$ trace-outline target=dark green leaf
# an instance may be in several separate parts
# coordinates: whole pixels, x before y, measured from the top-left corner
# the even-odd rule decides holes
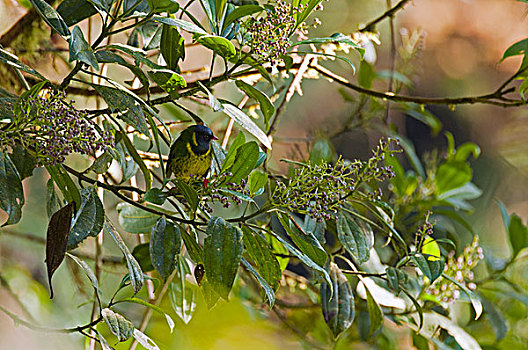
[[[116,145],[117,156],[117,160],[121,168],[122,174],[120,183],[126,182],[133,176],[135,176],[138,170],[139,166],[130,155],[126,148],[123,144],[123,142],[121,142]]]
[[[204,259],[204,256],[203,247],[199,245],[195,238],[190,235],[186,230],[181,230],[181,235],[184,242],[186,248],[191,258],[197,265],[203,263]]]
[[[116,313],[108,308],[104,308],[101,312],[104,320],[108,326],[110,330],[117,338],[119,342],[126,341],[133,335],[134,327],[132,323],[120,314]]]
[[[402,271],[396,268],[392,267],[387,267],[386,270],[386,274],[390,288],[394,290],[397,294],[400,290],[400,284],[404,284],[407,280],[407,274],[406,274]]]
[[[89,236],[96,237],[101,231],[103,227],[105,214],[104,208],[98,196],[95,188],[88,187],[81,190],[81,194],[82,200],[81,205],[73,219],[70,233],[68,239],[68,250],[76,248],[83,240]]]
[[[223,163],[221,169],[222,172],[230,168],[233,164],[234,163],[238,148],[244,144],[245,144],[245,136],[243,132],[239,132],[237,136],[232,143],[226,155]]]
[[[2,226],[19,223],[22,213],[22,207],[24,203],[24,196],[23,189],[19,173],[7,154],[0,152],[0,206],[8,215],[8,219]]]
[[[331,288],[326,281],[321,284],[321,304],[323,316],[326,323],[332,332],[335,338],[350,327],[353,321],[355,312],[354,295],[351,287],[346,277],[335,263],[331,262],[329,266],[329,273],[332,284]]]
[[[99,66],[97,60],[93,51],[90,45],[85,39],[81,30],[78,26],[75,26],[71,34],[69,41],[69,51],[70,55],[69,62],[78,61],[88,64],[94,68],[94,69],[99,70]]]
[[[149,137],[150,134],[147,125],[146,119],[143,110],[137,101],[131,96],[118,89],[106,86],[92,84],[92,86],[103,98],[112,112],[123,112],[118,115],[120,118],[140,132]]]
[[[270,140],[266,134],[257,126],[253,120],[237,107],[227,103],[223,104],[223,112],[233,119],[247,131],[252,135],[259,141],[267,148],[271,150],[272,146]]]
[[[414,145],[407,139],[399,135],[396,139],[400,142],[399,143],[403,150],[411,165],[414,169],[418,175],[419,175],[423,178],[427,178],[425,171],[416,153]]]
[[[281,270],[277,258],[274,256],[272,248],[268,242],[261,236],[257,233],[252,231],[248,228],[244,226],[243,231],[244,232],[243,239],[245,248],[252,260],[256,263],[258,270],[260,276],[265,279],[274,291],[278,289],[281,278]]]
[[[315,219],[309,215],[305,215],[304,221],[303,230],[311,234],[323,245],[326,243],[326,239],[325,235],[326,231],[326,225],[325,221],[319,221]]]
[[[144,277],[141,268],[139,264],[132,255],[130,251],[119,234],[115,228],[108,219],[105,222],[104,226],[106,230],[111,236],[116,243],[123,254],[127,263],[127,267],[129,272],[130,280],[135,295],[141,290],[144,282]]]
[[[74,202],[70,203],[53,214],[48,225],[46,241],[46,261],[48,278],[50,290],[50,298],[53,298],[53,290],[51,282],[52,277],[57,268],[60,266],[65,256],[68,237],[70,230],[72,217],[74,210]]]
[[[350,254],[360,263],[366,262],[370,256],[370,252],[373,242],[369,236],[369,232],[363,228],[349,215],[342,213],[338,216],[337,225],[338,238],[349,254]]]
[[[158,220],[159,216],[125,202],[122,202],[117,205],[116,209],[119,215],[119,223],[124,230],[130,233],[149,233]]]
[[[81,21],[97,13],[96,9],[89,1],[85,0],[65,0],[58,6],[57,11],[63,19],[67,26],[69,27],[76,24]]]
[[[150,253],[152,264],[161,276],[166,280],[174,270],[176,266],[176,255],[179,254],[182,245],[180,231],[179,227],[162,216],[156,223],[151,232],[150,247]]]
[[[249,4],[251,5],[244,5],[236,8],[226,16],[223,26],[225,30],[229,25],[235,21],[239,19],[253,14],[264,10],[264,7],[257,5]]]
[[[150,8],[154,13],[167,12],[173,14],[179,10],[179,4],[174,0],[147,0],[147,4],[148,3]]]
[[[255,170],[251,172],[251,173],[248,180],[248,188],[251,196],[255,196],[261,194],[264,190],[265,185],[267,184],[268,176],[267,174],[259,170]]]
[[[417,333],[413,332],[412,337],[413,345],[416,349],[421,350],[429,350],[429,344],[426,338]]]
[[[268,125],[269,121],[273,116],[275,112],[275,107],[267,95],[266,95],[261,91],[251,85],[246,83],[241,80],[236,80],[236,86],[240,89],[250,97],[254,99],[259,103],[261,110],[263,114],[266,125]]]
[[[164,69],[165,67],[159,65],[153,62],[147,58],[147,53],[144,51],[135,47],[132,47],[127,45],[116,43],[117,44],[108,45],[107,48],[109,49],[113,49],[121,51],[133,57],[135,61],[135,65],[139,68],[142,64],[150,68],[155,69]],[[134,98],[139,104],[141,100],[142,101],[139,97],[128,90],[122,90]],[[113,85],[116,85],[116,82],[112,82]]]
[[[16,145],[13,149],[12,153],[8,155],[12,162],[15,166],[17,170],[21,180],[22,180],[33,175],[33,171],[36,165],[36,158],[30,154],[20,145]]]
[[[105,151],[105,152],[95,159],[89,169],[93,171],[97,174],[103,174],[107,172],[113,160],[112,156],[109,151]]]
[[[525,55],[528,51],[528,39],[524,39],[517,42],[512,45],[505,51],[501,60],[501,62],[505,59],[512,56],[521,55]]]
[[[256,142],[252,141],[245,144],[241,146],[237,149],[235,159],[233,164],[229,170],[233,175],[226,179],[227,182],[238,183],[243,179],[245,179],[253,170],[256,166],[259,156],[259,148]]]
[[[259,275],[259,274],[254,268],[246,259],[242,258],[242,263],[249,272],[251,272],[264,290],[265,291],[269,306],[271,308],[273,307],[275,300],[275,293],[274,289],[270,286],[266,280]]]
[[[148,191],[144,194],[143,201],[149,202],[154,204],[161,205],[164,203],[167,197],[167,193],[163,192],[161,189],[155,188],[153,188]]]
[[[46,209],[48,218],[52,218],[51,217],[56,211],[60,209],[61,204],[56,193],[56,192],[53,179],[50,178],[47,183],[46,188],[47,188],[46,195]]]
[[[442,256],[440,259],[432,258],[426,258],[423,254],[419,253],[412,256],[411,257],[412,260],[416,265],[423,273],[429,280],[431,284],[441,275],[444,269],[445,262]]]
[[[202,292],[207,304],[208,308],[209,309],[210,309],[215,306],[219,299],[220,299],[220,295],[216,292],[211,282],[208,281],[207,277],[205,277],[202,282],[201,285]]]
[[[82,203],[82,199],[79,191],[77,187],[71,178],[69,174],[64,168],[61,163],[53,166],[45,166],[48,172],[54,181],[59,187],[65,199],[69,202],[74,201],[77,208],[81,208],[80,207]]]
[[[221,218],[217,217],[212,217],[206,230],[207,236],[204,243],[204,249],[205,253],[204,260],[204,265],[207,278],[214,290],[223,298],[227,300],[235,278],[240,262],[242,251],[242,231],[238,228],[226,222]]]
[[[299,249],[305,254],[314,262],[320,266],[324,266],[328,258],[327,253],[316,238],[310,233],[304,232],[300,226],[296,223],[292,217],[285,214],[277,214],[280,222],[286,231],[288,235]]]
[[[232,57],[236,55],[236,49],[234,45],[230,41],[223,37],[212,35],[204,35],[197,38],[196,42],[211,50],[217,54],[228,59],[228,58]]]
[[[185,59],[185,52],[184,39],[180,34],[177,28],[170,26],[166,24],[163,24],[160,46],[160,52],[166,62],[167,66],[170,70],[175,71],[178,69],[178,62]]]
[[[383,313],[380,306],[378,304],[374,299],[372,295],[366,285],[364,285],[366,293],[367,301],[367,305],[369,316],[369,334],[370,336],[376,332],[383,324]]]
[[[43,0],[29,0],[33,6],[45,22],[54,30],[61,36],[66,37],[70,35],[68,27],[61,16],[57,13],[53,7]]]
[[[132,252],[132,255],[136,260],[139,264],[141,269],[143,272],[147,272],[155,270],[155,269],[152,263],[150,255],[150,243],[142,243],[144,244],[139,244],[135,246]]]
[[[139,167],[144,177],[146,185],[146,191],[150,190],[152,183],[152,176],[148,168],[142,158],[138,153],[135,147],[132,142],[128,137],[123,128],[119,125],[122,137],[122,140],[128,152],[135,162]]]
[[[512,249],[512,257],[515,258],[519,252],[519,251],[528,246],[528,231],[527,227],[523,225],[522,220],[518,215],[512,214],[510,217],[508,229],[509,239]]]
[[[437,170],[435,175],[436,193],[440,195],[441,194],[446,192],[460,187],[466,184],[471,181],[472,175],[472,169],[467,163],[459,161],[449,161],[440,165]]]
[[[194,188],[187,183],[183,181],[179,180],[175,180],[176,187],[177,187],[179,191],[183,196],[189,205],[190,207],[191,213],[193,213],[197,210],[199,203],[199,198],[198,194]]]
[[[432,132],[433,136],[437,135],[442,129],[442,124],[438,118],[433,114],[420,106],[414,103],[409,103],[402,105],[403,109],[406,114],[423,123],[430,127]]]

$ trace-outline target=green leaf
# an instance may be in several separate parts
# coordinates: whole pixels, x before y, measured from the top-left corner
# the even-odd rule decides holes
[[[297,29],[306,19],[311,13],[313,10],[322,0],[309,0],[308,2],[301,0],[302,2],[305,6],[303,11],[301,12],[297,12],[296,15],[296,24],[295,29]],[[296,0],[297,4],[300,0]],[[294,3],[291,4],[294,5]]]
[[[47,171],[61,190],[65,199],[69,202],[74,201],[77,208],[80,208],[82,201],[80,193],[77,187],[71,178],[69,174],[65,169],[62,164],[58,164],[53,166],[46,166]]]
[[[191,213],[195,213],[197,209],[199,204],[199,199],[200,201],[198,194],[194,188],[184,181],[180,180],[174,180],[174,182],[179,190],[189,205],[190,207],[190,211]]]
[[[229,170],[233,175],[226,179],[226,182],[239,183],[241,180],[246,178],[254,169],[258,161],[259,155],[259,148],[256,142],[252,141],[239,147],[236,152],[235,160],[233,164]]]
[[[176,0],[146,0],[151,10],[155,13],[166,12],[172,14],[178,11],[180,7]]]
[[[119,342],[126,341],[133,335],[134,327],[132,323],[120,314],[116,313],[108,308],[104,308],[101,313],[105,322],[108,326],[110,330],[117,338]]]
[[[38,72],[21,61],[19,59],[17,56],[9,52],[4,50],[0,47],[0,62],[2,62],[15,68],[23,71],[27,73],[35,76],[40,79],[45,80],[47,79]]]
[[[24,196],[22,184],[18,171],[7,154],[0,152],[0,207],[7,213],[8,217],[7,221],[2,226],[14,224],[18,223],[20,221],[22,213],[22,207],[24,203]]]
[[[90,17],[95,14],[98,13],[96,9],[89,1],[85,0],[65,0],[60,3],[57,9],[57,11],[64,21],[68,27],[72,26],[85,19]]]
[[[177,97],[179,89],[187,86],[185,79],[177,73],[171,70],[164,70],[160,70],[148,71],[148,75],[154,82],[171,96]]]
[[[93,171],[97,174],[103,174],[107,172],[113,160],[113,158],[109,151],[105,151],[105,152],[95,159],[91,166],[90,166],[89,170]]]
[[[281,270],[277,258],[274,256],[272,248],[270,245],[262,236],[246,227],[243,227],[243,240],[246,251],[257,266],[259,274],[271,287],[273,291],[278,289],[281,278]]]
[[[33,6],[45,22],[54,30],[61,36],[66,37],[70,35],[68,27],[61,16],[57,13],[53,7],[43,0],[29,0]]]
[[[269,307],[272,308],[274,304],[275,300],[275,292],[273,288],[269,285],[266,279],[262,278],[259,274],[254,268],[246,259],[242,258],[242,263],[247,270],[252,273],[261,286],[264,290],[268,301]]]
[[[50,220],[47,231],[46,242],[46,261],[48,278],[50,290],[50,298],[53,298],[53,290],[51,282],[52,277],[57,268],[60,266],[65,256],[67,243],[71,225],[71,221],[75,206],[73,201],[53,214]]]
[[[501,201],[497,200],[497,204],[498,204],[500,209],[501,215],[505,229],[506,232],[509,232],[510,220],[510,216],[505,206]]]
[[[121,237],[115,228],[107,218],[104,225],[105,229],[110,235],[124,255],[129,273],[130,281],[134,291],[134,294],[137,294],[141,289],[143,285],[144,281],[143,273],[139,264],[133,256]]]
[[[130,153],[126,150],[126,146],[122,145],[124,144],[122,141],[116,145],[117,156],[116,159],[120,166],[122,174],[122,177],[120,183],[123,183],[129,180],[133,176],[135,176],[138,170],[139,166],[130,155]]]
[[[321,304],[323,316],[326,323],[332,332],[335,338],[350,327],[353,321],[355,312],[354,295],[351,287],[346,277],[335,263],[331,262],[329,266],[329,271],[330,279],[333,287],[329,287],[327,282],[321,283]]]
[[[248,180],[248,188],[251,196],[253,197],[263,193],[265,185],[267,184],[268,176],[267,174],[259,170],[255,170],[251,172],[251,173]]]
[[[230,168],[233,164],[234,163],[238,148],[244,144],[245,144],[245,136],[243,132],[239,132],[229,148],[221,168],[221,172],[223,172]]]
[[[210,23],[212,28],[216,27],[216,23],[215,8],[215,0],[200,0],[200,2]]]
[[[471,181],[472,175],[472,169],[467,163],[459,161],[448,161],[441,164],[438,168],[435,175],[435,184],[436,186],[435,191],[438,195],[460,187],[466,184]]]
[[[338,216],[337,227],[338,238],[348,253],[350,254],[360,263],[366,262],[370,256],[370,250],[373,244],[373,240],[370,236],[369,232],[362,227],[349,215],[342,213]]]
[[[426,338],[417,333],[413,332],[412,335],[412,339],[413,345],[416,349],[421,350],[429,350],[429,344]]]
[[[522,220],[517,214],[512,214],[509,220],[508,231],[509,239],[512,249],[512,258],[515,258],[522,249],[528,246],[528,230],[526,226],[522,224]]]
[[[328,259],[328,255],[317,239],[310,233],[304,232],[300,226],[294,221],[293,217],[282,214],[278,214],[279,221],[286,231],[288,235],[299,249],[305,254],[314,262],[320,266],[324,266]]]
[[[222,219],[218,217],[213,217],[209,222],[206,232],[208,236],[205,238],[204,247],[205,256],[204,257],[204,263],[207,279],[213,288],[223,299],[227,300],[235,278],[240,262],[243,247],[242,244],[242,231],[237,227],[233,226]]]
[[[236,49],[234,45],[227,39],[223,37],[212,35],[204,35],[197,38],[196,42],[211,50],[217,54],[223,57],[228,59],[236,55]]]
[[[50,217],[59,209],[61,204],[58,197],[56,192],[53,179],[50,178],[47,183],[46,186],[46,210],[48,218],[52,218]]]
[[[117,205],[116,209],[119,215],[119,223],[124,230],[130,233],[150,233],[153,227],[156,223],[159,217],[159,216],[153,213],[144,210],[126,202],[122,202]]]
[[[304,45],[309,44],[334,43],[343,43],[351,46],[355,48],[360,48],[354,40],[350,36],[339,33],[335,33],[328,37],[321,37],[311,38],[298,42],[292,43],[292,46]]]
[[[162,205],[165,201],[167,197],[167,193],[163,192],[161,189],[157,188],[153,188],[148,191],[144,194],[143,201],[148,202],[159,205]]]
[[[366,285],[364,283],[366,293],[367,301],[367,305],[369,316],[369,336],[372,336],[383,324],[383,313],[380,306],[375,300]]]
[[[358,84],[362,87],[367,88],[365,89],[370,89],[373,81],[376,77],[377,76],[373,66],[367,62],[363,60],[360,63],[358,74]]]
[[[95,188],[88,187],[81,190],[81,199],[82,197],[81,205],[72,221],[72,225],[68,240],[68,250],[74,249],[85,239],[89,236],[96,237],[101,231],[103,227],[105,214],[104,208],[98,196]]]
[[[236,80],[236,86],[250,97],[258,101],[259,105],[263,114],[266,125],[267,125],[273,116],[275,112],[275,107],[271,101],[268,96],[261,91],[249,84],[248,84],[241,80]]]
[[[159,16],[153,16],[154,20],[158,21],[158,22],[166,24],[170,26],[176,27],[186,31],[190,33],[195,33],[204,35],[208,35],[206,31],[200,27],[190,22],[184,20],[172,18],[163,17]]]
[[[159,307],[141,299],[134,297],[130,298],[128,298],[120,299],[119,302],[129,302],[141,305],[149,308],[154,311],[155,311],[164,316],[165,316],[167,323],[172,333],[173,329],[175,325],[173,319]]]
[[[463,285],[451,277],[446,274],[442,274],[442,277],[447,279],[456,285],[468,296],[473,307],[475,312],[475,320],[477,320],[482,314],[483,310],[482,303],[479,298],[477,294],[469,289],[464,285]]]
[[[493,303],[480,295],[480,299],[482,302],[486,317],[493,329],[496,338],[496,342],[500,342],[501,340],[505,338],[508,332],[508,326],[504,315],[502,311]]]
[[[167,65],[170,70],[174,71],[178,69],[178,62],[185,59],[185,52],[184,39],[180,34],[177,28],[170,26],[166,24],[163,24],[160,46],[160,52]]]
[[[471,154],[476,159],[481,154],[481,150],[479,146],[472,142],[466,142],[458,147],[454,156],[454,160],[459,161],[466,161],[469,157]]]
[[[524,39],[517,42],[512,45],[505,51],[501,60],[501,62],[507,58],[512,56],[521,55],[526,55],[527,52],[528,54],[528,39]]]
[[[433,136],[437,135],[442,129],[442,124],[440,120],[434,115],[430,112],[425,109],[426,108],[421,108],[418,104],[412,103],[405,103],[407,104],[402,104],[403,110],[406,114],[423,123],[430,127],[432,132]]]
[[[142,271],[145,272],[149,272],[155,270],[150,255],[150,243],[143,243],[135,246],[132,252],[132,255],[136,260],[139,264]]]
[[[425,171],[416,153],[414,145],[408,139],[401,136],[396,137],[399,143],[403,150],[411,165],[418,174],[420,176],[423,178],[427,178]]]
[[[138,48],[127,45],[118,43],[106,46],[107,49],[113,49],[121,51],[133,57],[137,67],[141,67],[141,64],[153,69],[164,69],[165,67],[159,65],[153,62],[147,58],[147,54],[145,51]],[[133,93],[126,89],[122,91],[124,91],[125,92],[134,98],[138,100],[138,102],[143,101]],[[120,85],[114,82],[111,82],[113,86]]]
[[[133,97],[118,89],[106,86],[91,84],[91,85],[103,98],[112,112],[123,112],[118,114],[118,117],[149,138],[150,134],[147,125],[146,118],[142,108]]]
[[[201,264],[204,262],[204,252],[202,246],[199,245],[195,238],[190,235],[186,230],[181,230],[181,235],[184,242],[185,246],[189,253],[189,255],[196,265]]]
[[[97,60],[93,51],[90,45],[85,39],[81,30],[78,26],[75,26],[69,39],[69,52],[70,56],[69,61],[71,62],[75,61],[79,61],[87,64],[93,67],[94,69],[99,70],[99,66]]]
[[[309,162],[315,165],[319,165],[322,163],[329,163],[333,161],[335,156],[335,150],[332,144],[328,138],[318,137],[313,143],[310,153]]]
[[[271,150],[272,146],[270,140],[266,134],[257,126],[253,120],[237,107],[228,103],[224,103],[222,111],[226,114],[241,126],[252,135],[259,141],[267,148]]]
[[[386,268],[386,274],[388,282],[389,287],[392,289],[397,293],[400,291],[400,285],[405,283],[406,282],[408,278],[407,274],[400,270],[396,268],[390,266]]]
[[[168,292],[172,307],[175,312],[185,324],[188,324],[192,318],[196,305],[196,295],[194,287],[186,283],[186,275],[191,273],[186,261],[182,256],[178,256],[177,260],[178,274],[178,278],[175,278],[175,282],[169,284],[169,288]]]
[[[231,12],[228,14],[224,21],[223,27],[224,29],[228,28],[230,24],[239,19],[262,11],[264,10],[264,7],[257,5],[249,4],[251,5],[243,5],[236,8]]]
[[[148,168],[139,154],[121,125],[118,125],[122,136],[122,140],[129,154],[137,165],[138,165],[144,177],[146,185],[146,191],[150,190],[152,183],[152,176]]]
[[[150,241],[150,256],[153,265],[160,275],[166,280],[174,270],[176,266],[175,258],[180,251],[182,246],[180,231],[179,227],[162,216],[158,220],[152,229]]]
[[[431,259],[427,259],[423,254],[419,253],[412,256],[411,257],[412,260],[418,268],[422,271],[425,276],[429,279],[430,283],[433,283],[443,272],[445,264],[444,258],[442,257],[436,260]]]

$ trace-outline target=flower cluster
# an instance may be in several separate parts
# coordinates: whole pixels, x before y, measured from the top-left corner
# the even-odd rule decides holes
[[[296,21],[293,14],[303,10],[300,8],[293,8],[287,3],[281,0],[277,0],[276,5],[272,8],[267,10],[265,16],[258,18],[251,18],[244,23],[250,36],[250,45],[258,60],[261,61],[267,61],[274,65],[278,64],[281,56],[285,55],[290,45],[289,37],[292,35],[296,25]]]
[[[465,247],[463,254],[455,258],[455,252],[451,251],[448,256],[448,261],[444,269],[444,273],[452,278],[462,285],[472,290],[476,290],[476,285],[473,281],[474,277],[473,270],[480,260],[484,259],[483,249],[479,245],[479,241],[476,235],[471,245]],[[426,288],[426,293],[434,297],[438,300],[444,302],[451,302],[459,298],[460,294],[460,290],[457,285],[446,279],[437,279],[434,283]]]
[[[354,195],[361,183],[380,182],[394,175],[391,167],[382,165],[386,154],[392,155],[395,151],[391,149],[392,140],[387,141],[382,139],[377,147],[373,152],[373,156],[367,161],[354,160],[349,162],[339,158],[335,164],[325,163],[319,165],[303,164],[295,170],[294,174],[287,183],[277,182],[272,198],[276,204],[293,212],[308,214],[319,220],[335,218],[339,209],[349,197]],[[368,198],[372,201],[380,200],[382,194],[379,188],[368,194]]]
[[[229,208],[232,203],[239,205],[242,203],[242,198],[249,197],[249,192],[246,188],[247,181],[243,179],[238,183],[226,182],[233,174],[229,172],[224,172],[215,177],[215,179],[207,186],[206,193],[201,198],[201,206],[209,213],[213,212],[213,210],[209,204],[211,203],[220,202],[224,208]]]
[[[53,165],[64,162],[66,156],[71,153],[92,154],[99,150],[105,150],[110,146],[114,146],[114,136],[109,132],[98,132],[94,124],[87,120],[84,112],[76,110],[71,103],[65,102],[65,92],[53,91],[46,96],[31,96],[20,100],[16,105],[12,122],[4,130],[0,131],[0,146],[3,150],[8,147],[12,147],[17,143],[36,156],[38,163],[45,165]]]

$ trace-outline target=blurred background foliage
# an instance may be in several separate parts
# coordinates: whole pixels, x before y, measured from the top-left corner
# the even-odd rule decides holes
[[[396,62],[413,83],[412,94],[420,96],[461,96],[481,94],[492,91],[518,69],[519,59],[511,58],[499,64],[503,51],[513,43],[526,37],[527,7],[524,2],[508,0],[414,0],[395,17],[397,56]],[[527,109],[523,107],[507,109],[485,105],[427,107],[442,123],[444,131],[452,132],[458,145],[470,140],[479,145],[482,151],[479,159],[472,159],[473,181],[484,193],[472,203],[474,210],[467,218],[489,257],[498,260],[509,256],[511,251],[496,200],[500,199],[510,212],[516,212],[525,222],[528,215],[526,178],[528,171]],[[22,316],[31,317],[51,328],[62,328],[85,322],[84,316],[92,306],[86,303],[86,289],[69,287],[86,281],[73,279],[81,274],[70,259],[56,274],[57,284],[53,301],[49,301],[44,263],[43,243],[19,239],[9,232],[27,233],[44,239],[47,222],[41,204],[45,199],[46,172],[39,168],[33,177],[24,182],[26,202],[22,221],[15,226],[3,229],[0,235],[0,267],[2,277],[0,293],[2,305]],[[209,312],[199,293],[195,314],[190,324],[184,324],[177,316],[175,331],[171,335],[162,316],[155,315],[146,332],[163,348],[200,349],[303,348],[295,334],[309,332],[314,343],[329,336],[319,308],[288,309],[284,314],[257,309],[245,299],[244,284],[236,282],[238,296],[227,303],[223,301]],[[330,140],[336,152],[350,158],[366,158],[382,132],[369,124],[353,123],[348,131],[341,128],[352,118],[357,121],[359,95],[343,90],[336,84],[306,79],[302,86],[303,96],[294,95],[283,116],[276,134],[271,165],[286,172],[289,166],[278,161],[282,158],[307,159],[310,142],[322,136],[334,135]],[[332,0],[324,3],[324,11],[316,13],[323,25],[310,31],[311,36],[322,36],[335,32],[351,33],[386,10],[386,0]],[[31,63],[48,77],[60,79],[66,71],[65,45],[60,42],[49,44],[49,30],[43,23],[34,21],[30,32],[12,45],[19,57]],[[0,348],[81,349],[81,334],[59,335],[35,332],[22,327],[14,327],[11,319],[0,313]],[[526,305],[512,299],[502,301],[490,291],[486,296],[497,304],[506,318],[507,334],[497,348],[528,349],[528,322]],[[400,109],[392,108],[391,121],[413,142],[420,158],[437,148],[444,149],[448,146],[443,132],[432,134],[430,128],[408,116]],[[411,348],[411,341],[396,324],[386,320],[377,348]],[[374,45],[377,71],[388,70],[390,66],[390,31],[386,20],[378,26],[381,45]],[[24,4],[8,0],[0,0],[0,32],[5,31],[25,13]],[[469,305],[460,305],[460,323],[466,323],[472,335],[485,343],[494,339],[493,325],[472,327]],[[182,69],[199,69],[209,63],[209,56],[197,48],[188,52]],[[528,267],[525,252],[510,273],[512,280],[527,290]],[[110,295],[122,277],[106,264],[101,283]],[[209,108],[198,108],[199,114],[216,129],[225,128],[224,121],[215,121]],[[43,42],[58,52],[40,56],[33,55],[28,51]],[[405,68],[406,44],[411,45],[415,39],[420,51]],[[307,291],[302,281],[284,278],[281,290],[296,289]],[[349,344],[346,339],[337,342],[334,348],[371,348],[367,343]],[[131,319],[141,319],[143,308],[127,305],[126,310]],[[472,236],[462,231],[456,241],[459,249],[472,241]],[[232,87],[220,87],[217,91],[236,100],[238,92]],[[77,97],[77,106],[96,107],[98,101]],[[352,80],[349,66],[337,61],[337,71]],[[373,87],[383,91],[387,86],[386,78],[372,82]],[[361,109],[361,113],[383,113],[384,106]],[[104,248],[109,255],[119,256],[119,251],[112,243]],[[2,77],[2,86],[9,84],[9,73]],[[70,162],[82,164],[83,159],[72,156]],[[163,112],[174,117],[175,110],[166,108]],[[110,218],[117,222],[117,212],[108,212]],[[280,322],[280,318],[287,318],[290,329]],[[129,344],[120,342],[115,348],[128,348]],[[84,248],[87,252],[93,249],[91,240]],[[28,309],[20,311],[16,298]],[[128,72],[116,70],[110,73],[117,76]],[[105,207],[114,208],[116,203],[105,203]],[[315,298],[307,292],[306,301]],[[78,309],[70,309],[68,305],[77,305]]]

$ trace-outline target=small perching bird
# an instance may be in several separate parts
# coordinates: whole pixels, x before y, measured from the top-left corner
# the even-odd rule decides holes
[[[166,167],[166,175],[167,179],[176,178],[185,181],[190,181],[191,179],[198,180],[207,174],[210,168],[213,157],[212,147],[210,141],[218,139],[209,128],[203,125],[193,125],[184,130],[171,146],[168,161]]]

